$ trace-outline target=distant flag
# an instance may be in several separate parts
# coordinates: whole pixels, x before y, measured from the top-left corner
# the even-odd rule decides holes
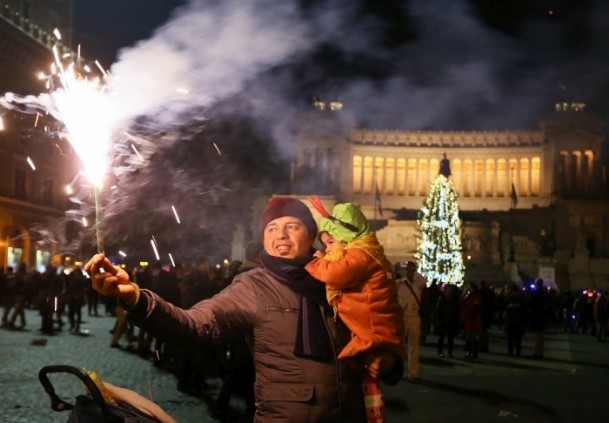
[[[381,217],[383,217],[383,213],[382,209],[380,193],[378,189],[378,184],[375,183],[375,206],[379,213]]]
[[[512,182],[511,200],[512,204],[512,208],[516,208],[517,202],[518,202],[518,198],[516,192],[514,184]]]

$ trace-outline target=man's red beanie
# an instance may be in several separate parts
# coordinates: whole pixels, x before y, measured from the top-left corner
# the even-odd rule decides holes
[[[289,216],[299,218],[307,228],[310,236],[315,238],[317,235],[317,224],[312,215],[309,209],[304,203],[297,199],[286,197],[278,197],[271,200],[264,211],[260,216],[259,223],[261,233],[264,233],[264,230],[270,221],[282,217]]]

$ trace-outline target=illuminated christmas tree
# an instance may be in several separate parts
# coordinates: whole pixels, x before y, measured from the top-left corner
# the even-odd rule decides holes
[[[457,196],[453,185],[449,177],[451,173],[448,159],[445,154],[441,162],[439,174],[431,184],[429,192],[419,213],[417,222],[420,233],[420,237],[415,256],[418,262],[418,270],[430,282],[435,280],[439,283],[449,283],[461,285],[464,279],[464,266],[462,257],[461,226]]]

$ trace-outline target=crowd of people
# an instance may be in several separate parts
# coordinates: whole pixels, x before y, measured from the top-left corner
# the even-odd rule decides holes
[[[3,308],[2,313],[1,328],[15,330],[25,330],[27,323],[24,309],[35,309],[39,311],[40,319],[40,325],[39,329],[43,334],[52,335],[62,330],[67,323],[70,332],[79,333],[82,320],[82,309],[86,304],[90,315],[97,315],[98,300],[99,296],[92,288],[89,280],[80,267],[75,268],[68,272],[64,269],[49,265],[44,272],[34,271],[27,272],[26,266],[22,263],[15,269],[9,266],[4,272],[0,271],[0,302]]]
[[[332,213],[319,209],[324,217],[318,227],[308,208],[296,199],[274,199],[259,219],[263,241],[248,244],[245,262],[233,261],[226,267],[216,267],[208,257],[200,257],[192,264],[164,268],[160,262],[130,272],[115,266],[103,255],[95,255],[83,269],[76,267],[69,272],[51,266],[44,272],[27,272],[24,264],[0,274],[0,299],[2,306],[2,328],[21,331],[26,327],[25,308],[39,310],[41,332],[52,336],[68,324],[70,333],[79,334],[84,306],[90,316],[111,316],[116,320],[109,339],[109,347],[132,351],[176,373],[178,390],[194,395],[206,396],[208,378],[220,378],[222,382],[215,409],[219,418],[228,416],[231,397],[237,392],[246,399],[245,420],[271,421],[295,414],[307,417],[302,421],[383,421],[382,383],[397,384],[405,371],[412,382],[420,379],[420,345],[434,335],[439,358],[455,358],[456,341],[464,340],[463,357],[470,360],[489,350],[489,332],[494,326],[506,333],[506,354],[523,355],[522,339],[529,332],[534,345],[531,357],[543,359],[543,334],[548,326],[574,333],[588,333],[603,341],[607,339],[608,293],[587,290],[576,295],[549,289],[540,278],[530,284],[512,284],[497,289],[484,281],[459,286],[426,281],[413,261],[391,267],[360,209],[351,204],[338,204]],[[323,253],[312,248],[318,239],[323,245]]]
[[[543,334],[547,327],[571,333],[588,333],[601,341],[607,341],[609,308],[608,293],[600,290],[585,290],[574,296],[570,291],[561,292],[544,285],[542,278],[528,283],[518,284],[514,283],[496,287],[484,281],[465,283],[462,288],[452,284],[441,286],[434,282],[425,287],[421,293],[421,308],[420,315],[422,340],[428,334],[437,335],[437,350],[439,357],[444,358],[446,352],[450,358],[454,358],[454,341],[459,335],[464,341],[464,358],[476,359],[480,353],[489,351],[489,331],[493,326],[504,332],[507,339],[505,353],[520,356],[522,352],[522,340],[526,333],[531,333],[533,344],[532,358],[543,358]]]

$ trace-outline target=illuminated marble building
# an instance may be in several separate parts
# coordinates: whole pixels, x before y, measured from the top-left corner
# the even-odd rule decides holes
[[[0,108],[1,127],[0,132],[0,269],[25,262],[29,270],[46,264],[55,253],[53,244],[41,238],[40,232],[34,229],[62,221],[68,202],[64,187],[76,170],[74,157],[66,141],[50,137],[45,127],[50,123],[46,117],[12,111]],[[52,47],[57,42],[52,33],[56,27],[61,31],[63,41],[58,44],[59,54],[72,54],[69,48],[72,23],[72,1],[38,0],[34,1],[4,1],[0,6],[0,95],[11,92],[21,95],[32,94],[36,95],[45,90],[44,83],[37,78],[41,71],[48,72],[52,57]]]
[[[585,105],[580,103],[562,103],[533,130],[464,132],[438,131],[399,131],[360,128],[328,110],[312,112],[297,124],[297,150],[292,172],[292,192],[297,195],[320,193],[329,208],[337,201],[358,202],[377,229],[377,234],[392,262],[413,258],[418,235],[416,215],[426,195],[431,180],[438,174],[440,161],[445,153],[451,164],[452,180],[458,194],[463,226],[463,250],[467,280],[512,281],[541,277],[562,289],[578,289],[582,287],[609,288],[609,207],[604,150],[605,134],[603,120],[585,112]],[[379,194],[382,213],[378,209],[376,190]]]

